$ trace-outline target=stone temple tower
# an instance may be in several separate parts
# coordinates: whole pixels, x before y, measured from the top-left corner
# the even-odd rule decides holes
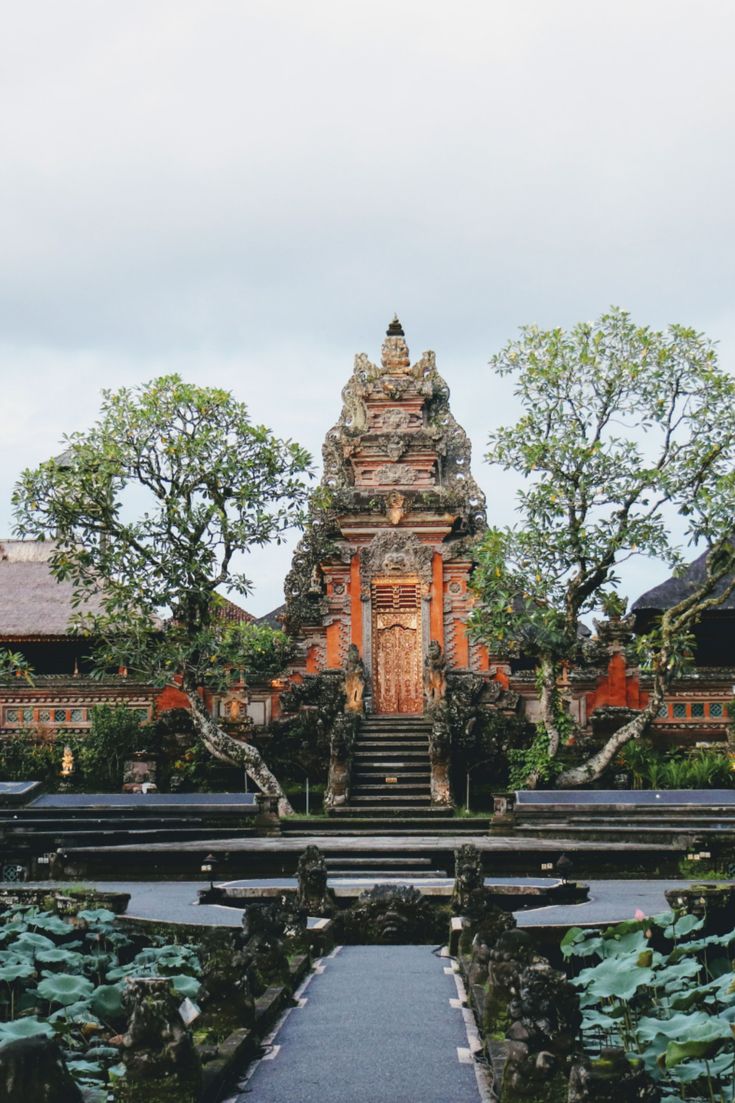
[[[437,371],[433,352],[427,352],[412,366],[402,326],[396,316],[388,327],[378,367],[364,354],[356,355],[353,373],[342,393],[343,407],[337,424],[328,432],[323,449],[324,475],[312,507],[310,520],[286,580],[286,626],[301,642],[301,659],[294,673],[315,673],[344,667],[349,645],[356,644],[368,675],[366,703],[372,713],[419,715],[424,711],[423,668],[431,640],[442,645],[448,669],[487,671],[488,653],[469,641],[465,625],[472,599],[467,589],[475,542],[486,525],[484,497],[470,474],[470,442],[450,412],[448,387]]]

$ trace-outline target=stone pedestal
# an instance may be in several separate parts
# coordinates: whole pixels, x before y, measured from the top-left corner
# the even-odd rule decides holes
[[[281,834],[280,819],[278,811],[279,798],[273,794],[259,793],[255,797],[258,810],[253,824],[261,834],[272,835]]]

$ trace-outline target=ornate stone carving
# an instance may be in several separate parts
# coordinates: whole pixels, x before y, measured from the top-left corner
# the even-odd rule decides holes
[[[432,710],[445,698],[447,686],[446,673],[446,661],[443,654],[441,645],[435,640],[431,640],[424,663],[424,685],[425,703],[427,710]]]
[[[179,998],[174,994],[169,977],[128,977],[122,999],[123,1007],[128,1016],[127,1030],[123,1038],[123,1060],[129,1078],[136,1080],[151,1080],[174,1073],[194,1075],[198,1067],[191,1036],[183,1025],[178,1012]]]
[[[381,943],[386,944],[435,943],[446,937],[447,916],[445,912],[436,907],[413,886],[380,884],[361,894],[355,904],[336,916],[338,941],[349,943]]]
[[[417,473],[415,469],[408,464],[396,463],[385,465],[375,470],[375,483],[381,485],[411,485],[417,481]]]
[[[574,1051],[581,1021],[578,994],[563,974],[551,968],[550,964],[541,962],[526,967],[520,974],[517,991],[508,1007],[510,1025],[507,1031],[508,1045],[500,1101],[562,1097],[567,1085],[570,1060]]]
[[[333,914],[336,909],[336,902],[334,894],[328,887],[327,882],[328,875],[326,863],[323,854],[317,846],[311,845],[304,850],[299,859],[297,867],[298,889],[298,904],[309,915],[324,916]]]
[[[363,710],[363,699],[366,681],[364,665],[360,657],[359,650],[356,644],[351,643],[348,648],[345,673],[345,681],[344,685],[346,701],[345,706],[346,711],[361,714]]]
[[[415,574],[423,581],[431,583],[433,553],[431,548],[422,544],[413,533],[400,531],[384,531],[376,535],[370,543],[361,551],[361,573],[364,582],[380,575],[410,575]]]
[[[388,494],[386,501],[386,512],[389,520],[392,525],[398,525],[405,515],[406,511],[406,497],[398,491],[393,491]]]
[[[623,1049],[603,1046],[598,1059],[592,1060],[585,1058],[574,1064],[570,1072],[568,1103],[658,1103],[661,1097],[660,1089],[647,1072],[641,1058],[629,1058]]]
[[[485,898],[484,877],[480,852],[474,844],[465,844],[455,851],[455,879],[451,903],[455,914],[467,916],[479,916],[485,908]]]
[[[392,433],[398,433],[408,428],[411,422],[411,416],[407,411],[399,408],[392,408],[385,411],[382,417],[382,428],[386,431]]]

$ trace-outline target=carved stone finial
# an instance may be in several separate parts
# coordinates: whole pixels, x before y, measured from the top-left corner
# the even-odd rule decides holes
[[[386,331],[386,336],[381,349],[381,364],[384,371],[390,375],[404,376],[411,374],[410,356],[403,329],[396,315]]]

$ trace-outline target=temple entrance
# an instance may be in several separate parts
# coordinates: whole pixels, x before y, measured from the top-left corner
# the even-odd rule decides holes
[[[398,580],[379,580],[372,583],[373,708],[376,713],[389,714],[423,714],[421,604],[420,589],[417,579],[404,579]]]

